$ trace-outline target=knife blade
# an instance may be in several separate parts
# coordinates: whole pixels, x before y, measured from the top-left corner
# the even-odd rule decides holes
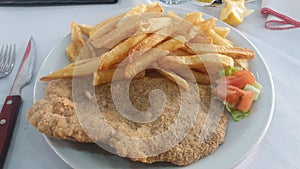
[[[20,92],[23,86],[24,86],[31,81],[34,64],[35,57],[34,50],[34,42],[33,37],[30,37],[30,39],[28,43],[23,57],[16,76],[9,94],[6,98],[1,111],[0,116],[0,168],[3,168],[11,140],[14,129],[15,124],[18,114],[18,112],[22,102],[22,99],[20,95]]]

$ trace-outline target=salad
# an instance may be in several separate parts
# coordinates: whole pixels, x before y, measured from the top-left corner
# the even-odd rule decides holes
[[[230,66],[226,68],[219,71],[219,78],[217,78],[215,82],[215,86],[213,90],[213,94],[224,103],[226,109],[232,116],[233,120],[239,121],[250,115],[250,110],[252,103],[258,99],[262,89],[262,86],[256,81],[255,77],[252,72],[248,71],[236,66]]]

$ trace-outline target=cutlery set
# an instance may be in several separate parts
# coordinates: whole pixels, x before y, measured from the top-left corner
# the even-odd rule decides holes
[[[11,44],[9,45],[2,45],[0,52],[0,78],[3,77],[7,76],[13,69],[15,62],[15,54],[16,46],[15,44]]]
[[[14,129],[15,124],[22,101],[20,94],[22,87],[29,83],[32,77],[32,73],[35,59],[33,38],[31,37],[26,48],[24,55],[21,62],[11,89],[9,94],[6,98],[1,111],[0,116],[0,168],[3,168],[6,157]],[[2,47],[0,53],[0,73],[1,77],[8,75],[12,70],[14,66],[16,45],[6,45]]]

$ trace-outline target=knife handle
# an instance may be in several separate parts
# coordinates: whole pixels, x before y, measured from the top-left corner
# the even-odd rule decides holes
[[[0,116],[0,168],[3,168],[6,157],[9,147],[12,136],[14,129],[15,124],[18,114],[19,109],[22,101],[21,97],[19,95],[16,95],[12,96],[7,96],[1,111]]]

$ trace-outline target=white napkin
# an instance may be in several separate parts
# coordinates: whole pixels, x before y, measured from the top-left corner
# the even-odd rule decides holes
[[[262,2],[261,13],[267,15],[267,19],[265,23],[265,27],[269,29],[275,30],[279,30],[295,28],[300,27],[300,1],[298,0],[262,0]]]

